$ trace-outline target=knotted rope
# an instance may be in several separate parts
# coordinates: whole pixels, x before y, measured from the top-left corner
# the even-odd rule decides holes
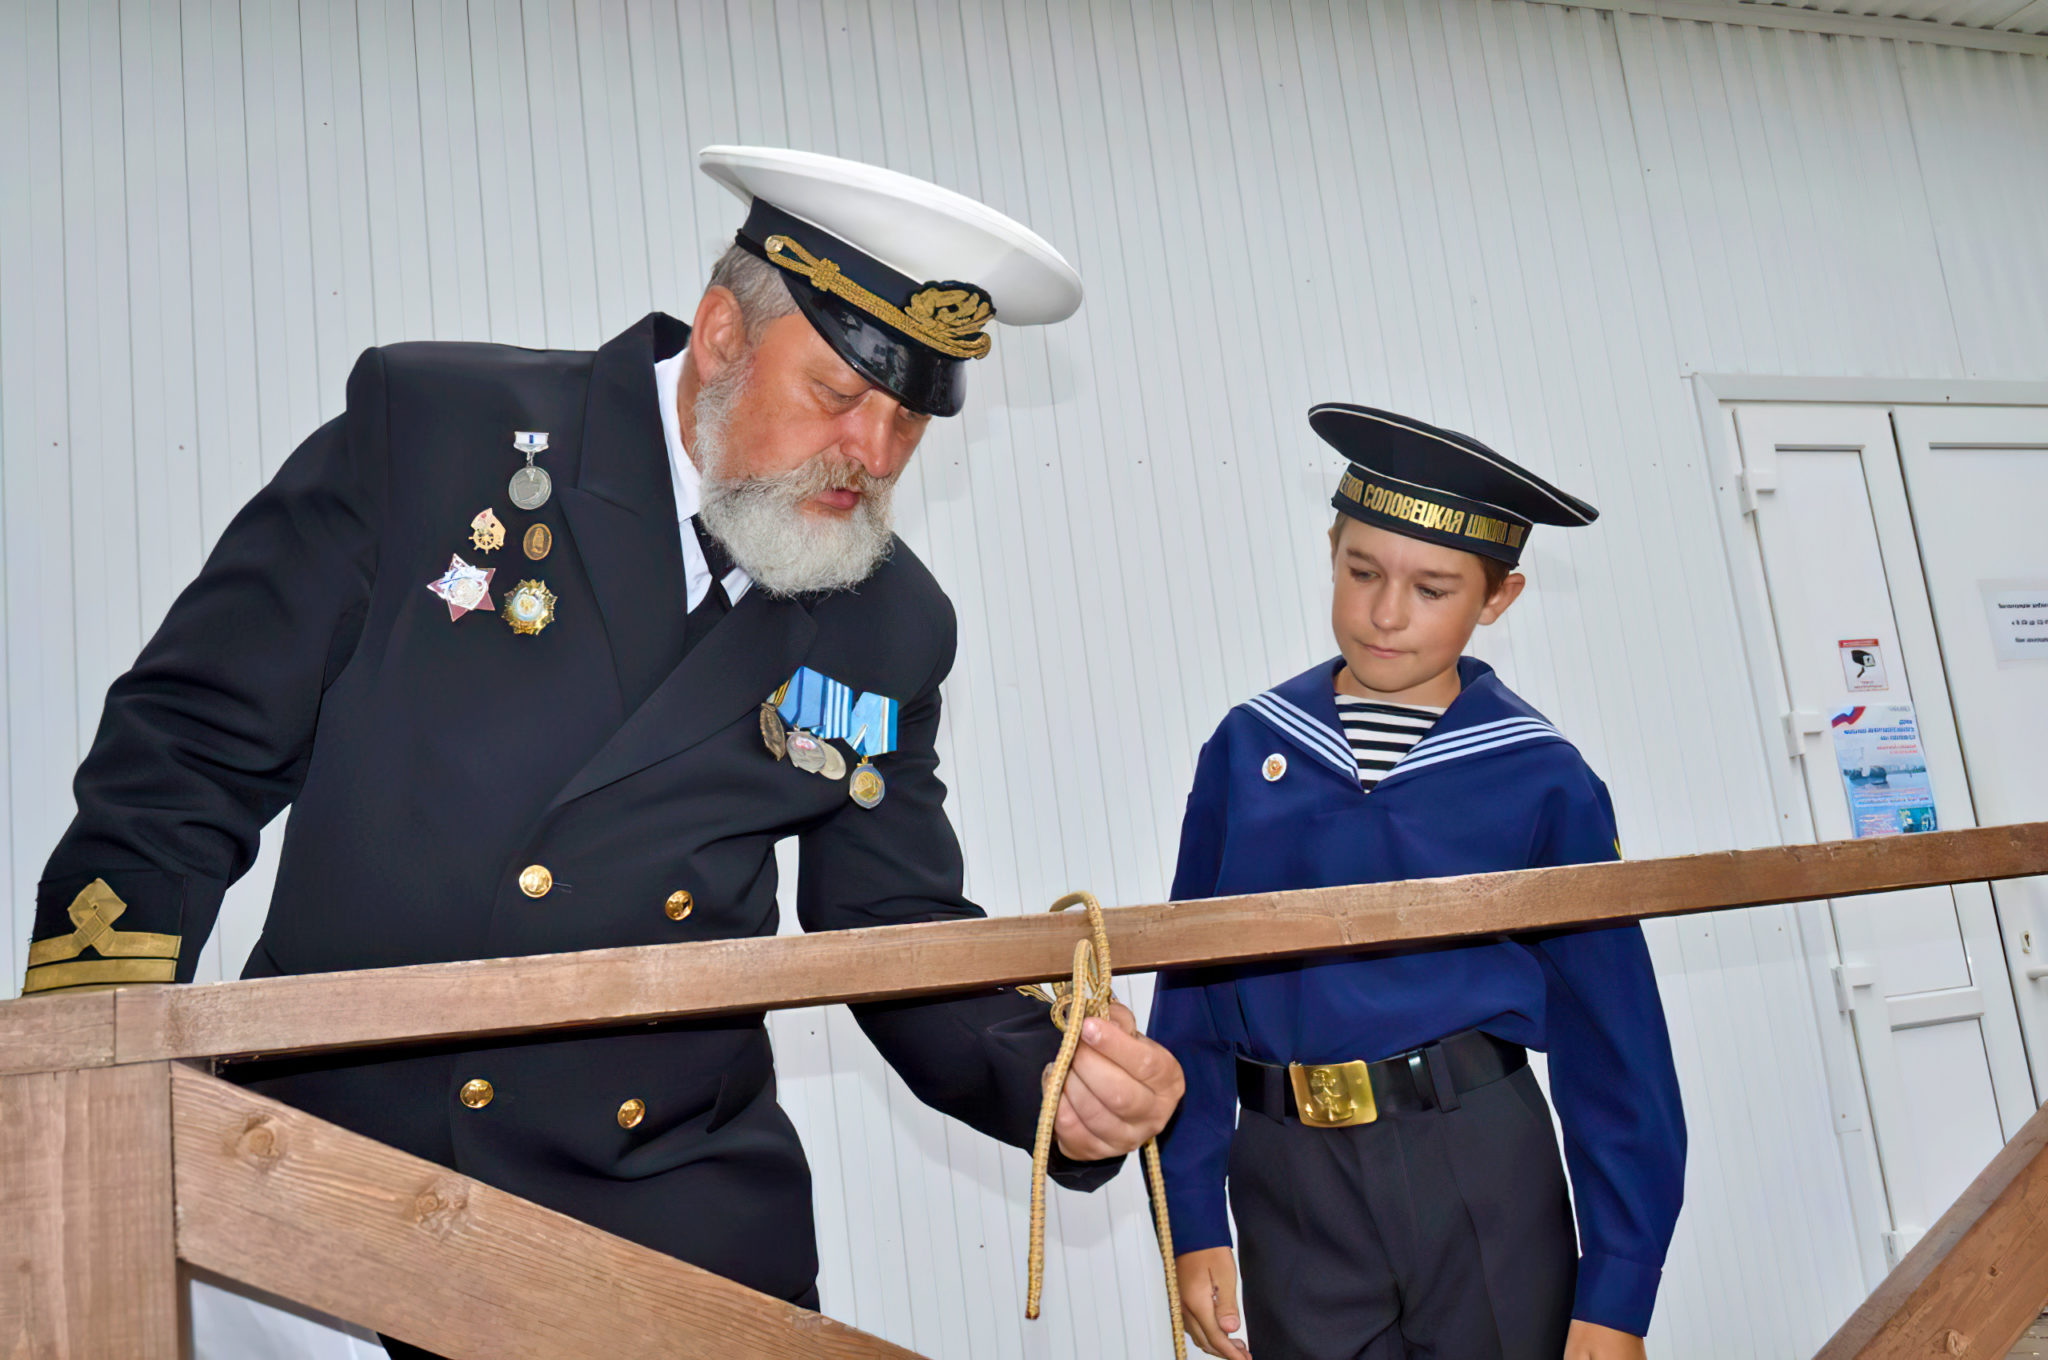
[[[1056,913],[1078,903],[1086,907],[1093,939],[1076,941],[1071,981],[1052,985],[1051,1020],[1064,1035],[1044,1094],[1034,1142],[1031,1195],[1026,1317],[1033,1320],[1039,1316],[1044,1270],[1045,1184],[1057,1111],[1080,1041],[1083,1021],[1089,1017],[1108,1017],[1112,999],[1110,949],[1101,907],[1092,893],[1077,892],[1058,899],[1049,909]],[[1162,1260],[1176,1360],[1186,1360],[1186,1347],[1173,1246],[1157,1139],[1147,1140],[1142,1151]]]

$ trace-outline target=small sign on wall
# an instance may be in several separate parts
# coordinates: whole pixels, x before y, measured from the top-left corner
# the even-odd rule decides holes
[[[1855,706],[1831,715],[1837,765],[1844,783],[1853,835],[1858,838],[1928,832],[1938,829],[1935,809],[1914,709],[1910,704]]]
[[[1839,640],[1838,647],[1846,687],[1850,692],[1879,691],[1889,689],[1879,641],[1875,638]]]
[[[2000,663],[2033,660],[2048,660],[2048,581],[1995,580],[1979,582],[1992,637],[1994,654]]]

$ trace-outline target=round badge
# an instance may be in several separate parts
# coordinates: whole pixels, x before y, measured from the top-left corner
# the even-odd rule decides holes
[[[1263,777],[1269,782],[1276,782],[1285,775],[1288,765],[1286,757],[1278,752],[1268,755],[1263,763],[1262,768]]]
[[[516,471],[508,484],[508,494],[513,503],[522,510],[530,511],[538,509],[548,501],[551,495],[552,483],[550,475],[543,469],[530,465]]]

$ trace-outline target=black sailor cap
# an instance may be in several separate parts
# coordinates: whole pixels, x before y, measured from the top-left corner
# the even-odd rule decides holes
[[[1560,489],[1469,436],[1391,412],[1345,403],[1322,403],[1308,412],[1312,429],[1351,463],[1331,501],[1335,509],[1354,518],[1407,536],[1487,556],[1511,565],[1518,562],[1533,524],[1572,526],[1592,523],[1600,512],[1587,502]]]

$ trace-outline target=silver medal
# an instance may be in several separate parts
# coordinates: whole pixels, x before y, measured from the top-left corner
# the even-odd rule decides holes
[[[823,743],[825,756],[825,760],[818,772],[828,779],[836,781],[845,777],[848,768],[844,757],[838,748],[828,743]]]
[[[787,746],[788,758],[795,767],[806,772],[817,773],[824,769],[831,748],[811,733],[802,729],[791,729],[787,735]]]
[[[515,432],[514,447],[525,455],[526,465],[514,474],[508,486],[508,494],[514,505],[523,510],[532,511],[541,507],[551,498],[552,480],[546,471],[535,466],[535,457],[548,448],[548,432]]]

